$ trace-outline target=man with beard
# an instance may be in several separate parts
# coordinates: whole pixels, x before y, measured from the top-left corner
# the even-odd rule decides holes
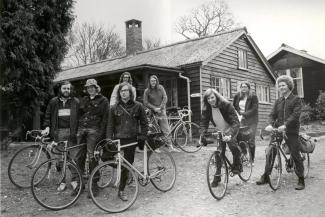
[[[46,128],[42,131],[42,135],[46,135],[50,134],[54,141],[64,141],[68,140],[69,147],[76,144],[77,133],[78,125],[78,118],[79,100],[71,95],[72,84],[68,81],[63,81],[59,86],[59,92],[58,96],[51,99],[47,107],[44,119],[43,126]],[[66,188],[66,183],[62,182],[58,187],[58,191],[64,191]]]

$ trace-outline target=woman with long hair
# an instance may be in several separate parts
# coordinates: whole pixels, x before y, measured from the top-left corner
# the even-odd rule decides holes
[[[240,116],[242,126],[247,126],[249,127],[250,135],[249,143],[251,155],[251,159],[253,163],[254,162],[255,156],[255,137],[258,121],[258,99],[256,95],[251,91],[251,87],[249,82],[247,81],[243,81],[240,85],[240,90],[235,96],[233,101],[233,105],[236,110]]]
[[[233,105],[229,102],[218,92],[214,89],[210,88],[205,91],[203,98],[203,103],[201,123],[201,129],[202,133],[206,132],[208,129],[210,121],[214,127],[214,128],[224,133],[223,142],[226,142],[233,155],[233,164],[234,166],[232,171],[235,175],[242,171],[242,166],[240,160],[240,151],[237,145],[236,139],[239,129],[240,123]],[[211,186],[216,187],[220,181],[220,176],[216,175]],[[217,168],[216,173],[220,172],[220,168]]]

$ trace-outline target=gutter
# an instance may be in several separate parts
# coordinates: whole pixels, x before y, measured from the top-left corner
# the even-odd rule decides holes
[[[191,106],[190,91],[190,82],[191,82],[189,78],[185,76],[184,76],[180,73],[179,72],[179,77],[187,81],[187,95],[188,109],[191,110]],[[189,116],[189,120],[191,123],[191,113]]]

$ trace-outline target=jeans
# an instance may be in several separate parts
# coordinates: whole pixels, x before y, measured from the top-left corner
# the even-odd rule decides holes
[[[237,143],[235,139],[231,140],[232,141],[227,142],[229,148],[232,153],[233,157],[233,168],[237,168],[236,169],[241,165],[240,156],[240,151],[237,145]],[[216,170],[216,174],[219,175],[221,172],[221,168],[220,166],[222,162],[221,163],[221,159],[218,154],[216,154],[215,158],[216,160],[216,166],[217,166]],[[220,153],[222,155],[225,153],[222,153],[221,146],[225,145],[226,145],[224,141],[222,145],[220,146],[218,146],[218,152],[215,153]]]
[[[130,146],[122,149],[124,152],[124,158],[131,164],[133,164],[134,160],[135,152],[136,145],[132,146]],[[122,169],[121,174],[121,178],[120,183],[119,190],[122,191],[124,190],[127,182],[128,176],[128,171],[124,169]],[[135,138],[131,139],[120,139],[121,145],[130,143],[135,142],[138,140]]]
[[[79,170],[83,175],[84,173],[85,167],[85,163],[87,155],[88,153],[89,161],[89,172],[90,174],[93,170],[98,164],[94,157],[94,150],[97,143],[99,139],[99,133],[98,135],[99,130],[95,128],[82,128],[78,130],[77,141],[78,139],[78,144],[80,144],[84,142],[86,143],[86,146],[80,146],[77,151],[75,158],[75,161]],[[96,184],[99,179],[99,174],[96,174],[94,178],[94,184]]]
[[[169,134],[171,130],[169,125],[168,123],[166,111],[167,110],[163,109],[160,114],[156,114],[156,117],[161,130],[166,137],[168,137],[168,139],[171,139],[171,135],[167,135]]]
[[[287,133],[287,139],[285,139],[286,144],[287,144],[291,154],[291,158],[293,159],[295,166],[295,172],[298,177],[304,177],[304,171],[303,160],[300,154],[299,148],[299,144],[298,135],[296,134],[291,134]],[[269,145],[269,146],[266,150],[266,161],[264,174],[269,175],[270,175],[272,168],[271,169],[271,164],[275,157],[276,151],[276,150],[272,145]],[[274,155],[273,159],[270,157]],[[272,143],[272,139],[270,143],[271,144]]]

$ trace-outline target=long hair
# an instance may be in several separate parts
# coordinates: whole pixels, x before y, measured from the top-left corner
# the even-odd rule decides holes
[[[158,89],[160,84],[159,85],[159,80],[157,76],[156,75],[152,75],[149,77],[148,84],[148,89],[154,89]],[[156,86],[153,88],[151,86],[150,81],[152,78],[156,79]]]
[[[247,97],[248,97],[252,96],[253,92],[252,94],[250,83],[247,81],[242,81],[240,84],[240,86],[241,88],[244,83],[248,88],[248,90]],[[245,95],[240,89],[239,94],[239,99],[243,99],[245,96]]]
[[[123,79],[124,75],[128,75],[129,77],[128,82],[132,85],[133,80],[132,79],[131,74],[129,72],[125,72],[121,74],[119,81],[119,83],[123,83]]]
[[[214,94],[216,98],[216,105],[218,106],[223,103],[228,103],[228,100],[221,95],[218,91],[212,88],[210,88],[206,90],[203,96],[203,105],[202,110],[206,110],[211,109],[211,107],[209,103],[208,102],[207,98],[212,94]]]
[[[132,90],[132,86],[131,84],[127,82],[124,82],[120,84],[118,88],[117,97],[117,102],[121,102],[121,98],[120,91],[124,86],[127,86],[129,91],[130,96],[130,100],[133,101],[134,101],[134,95]]]

